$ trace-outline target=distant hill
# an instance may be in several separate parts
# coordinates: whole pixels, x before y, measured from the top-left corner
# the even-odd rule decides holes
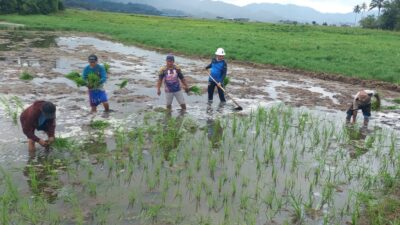
[[[111,0],[117,2],[123,2],[144,3],[153,6],[162,11],[166,9],[171,10],[177,10],[185,13],[191,16],[201,18],[211,18],[222,17],[230,19],[235,18],[248,18],[251,20],[267,22],[277,22],[281,20],[294,20],[300,22],[306,22],[310,23],[313,21],[320,23],[326,22],[329,24],[354,24],[356,16],[354,13],[323,13],[309,7],[305,7],[291,4],[286,5],[282,4],[265,3],[255,4],[250,4],[242,7],[220,1],[204,0],[167,0],[169,1],[161,0]],[[366,15],[377,13],[373,11],[371,12],[367,12]],[[356,17],[360,19],[361,15]]]
[[[155,7],[144,4],[136,3],[123,3],[110,1],[100,0],[64,0],[65,7],[72,8],[77,8],[89,10],[107,11],[112,12],[133,13],[137,14],[160,15],[164,14],[155,8]]]

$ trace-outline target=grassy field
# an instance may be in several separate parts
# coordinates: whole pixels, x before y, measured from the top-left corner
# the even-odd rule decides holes
[[[339,74],[366,79],[380,80],[400,84],[400,53],[395,49],[400,49],[400,33],[362,29],[297,25],[281,25],[262,23],[239,23],[220,21],[168,18],[111,13],[89,11],[67,10],[66,12],[50,16],[36,15],[32,16],[6,15],[0,16],[0,20],[25,24],[31,29],[48,30],[68,30],[106,34],[117,40],[125,43],[138,44],[150,47],[162,48],[168,51],[194,56],[211,57],[217,47],[224,47],[228,54],[227,59],[281,66],[309,71]]]

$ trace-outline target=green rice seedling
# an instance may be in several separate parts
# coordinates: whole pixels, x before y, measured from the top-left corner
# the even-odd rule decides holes
[[[202,185],[200,182],[196,187],[195,192],[195,197],[197,204],[195,205],[199,206],[201,201]]]
[[[231,186],[232,190],[232,197],[234,198],[235,197],[237,192],[237,188],[236,181],[232,181],[231,185],[232,187]]]
[[[125,79],[123,80],[122,81],[122,82],[118,84],[115,85],[118,86],[120,90],[121,89],[122,89],[126,87],[129,81]]]
[[[73,147],[75,143],[71,139],[67,138],[57,137],[51,145],[52,148],[57,149],[71,149]]]
[[[34,78],[35,77],[28,72],[27,71],[23,71],[20,76],[19,78],[22,80],[27,81],[33,80]]]
[[[229,84],[231,79],[229,79],[231,78],[226,76],[223,81],[224,87],[225,87]]]
[[[89,73],[87,79],[87,86],[91,89],[96,89],[100,87],[101,86],[100,82],[100,78],[97,74],[93,73]]]
[[[248,209],[249,205],[250,197],[247,193],[243,193],[240,198],[240,209],[247,211],[246,210]]]
[[[396,98],[392,100],[394,103],[400,104],[400,98]]]
[[[8,98],[6,97],[0,97],[0,102],[7,116],[11,118],[14,124],[17,125],[18,123],[18,118],[20,114],[23,110],[23,105],[22,101],[19,97],[15,96],[13,96]]]
[[[189,93],[192,93],[196,95],[200,95],[198,96],[202,95],[202,89],[200,87],[196,86],[191,86],[189,89]]]
[[[293,222],[296,223],[302,224],[304,220],[304,213],[303,208],[302,199],[301,195],[297,196],[293,193],[291,191],[290,196],[290,200],[291,205],[294,210],[294,213]]]
[[[68,79],[74,81],[79,78],[81,78],[81,76],[79,72],[74,71],[72,72],[71,72],[64,76]]]
[[[215,157],[211,157],[209,160],[209,164],[208,162],[210,171],[210,176],[214,181],[215,179],[215,172],[217,165],[217,159]]]
[[[86,86],[87,84],[87,83],[78,72],[71,72],[65,76],[68,79],[74,81],[78,88],[79,87]]]
[[[110,125],[110,123],[106,121],[100,120],[93,120],[91,121],[89,126],[93,129],[99,130],[103,130],[109,127]]]
[[[110,67],[111,67],[109,63],[105,62],[104,61],[103,65],[106,71],[106,73],[109,73],[110,71]]]

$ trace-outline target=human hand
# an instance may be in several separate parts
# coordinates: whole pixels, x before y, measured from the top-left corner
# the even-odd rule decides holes
[[[51,145],[53,142],[54,144],[55,138],[53,137],[49,137],[48,142],[47,140],[48,145]]]
[[[38,142],[41,146],[46,147],[48,146],[48,142],[42,139],[41,138]]]
[[[159,88],[157,91],[157,95],[160,96],[161,94],[161,90]]]

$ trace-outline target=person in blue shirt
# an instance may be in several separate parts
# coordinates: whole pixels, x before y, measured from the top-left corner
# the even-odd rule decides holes
[[[227,102],[226,101],[223,90],[220,88],[223,87],[223,82],[227,74],[227,64],[224,59],[225,55],[225,52],[223,48],[218,48],[215,54],[216,56],[212,61],[206,68],[206,70],[211,69],[210,76],[212,76],[217,83],[215,82],[210,78],[209,77],[208,92],[208,101],[211,103],[213,100],[214,91],[216,86],[218,87],[218,92],[220,100],[223,103]]]
[[[91,113],[93,113],[97,112],[97,107],[99,104],[103,104],[104,108],[104,109],[107,113],[109,110],[108,98],[106,93],[104,89],[104,84],[107,80],[107,74],[105,69],[104,66],[98,64],[98,59],[96,55],[90,55],[88,58],[89,65],[85,67],[82,74],[82,78],[86,81],[88,80],[88,76],[90,73],[94,73],[99,76],[100,80],[100,86],[98,87],[92,87],[88,86],[89,99],[91,108]]]

